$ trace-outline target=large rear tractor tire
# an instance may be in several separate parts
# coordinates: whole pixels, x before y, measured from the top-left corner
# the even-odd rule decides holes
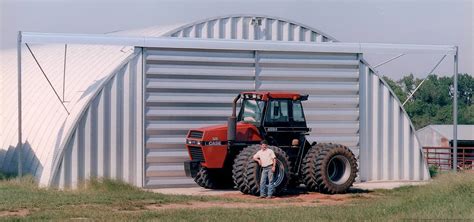
[[[253,161],[253,155],[260,149],[260,145],[252,145],[243,149],[236,157],[234,161],[232,172],[232,176],[235,187],[240,191],[245,194],[248,194],[249,190],[247,185],[245,181],[245,178],[247,166],[249,162]]]
[[[205,167],[201,167],[201,168],[194,179],[195,182],[200,186],[209,189],[228,189],[233,187],[233,184],[231,178],[227,176],[224,175],[227,173],[222,170],[216,169],[216,170],[204,168]]]
[[[355,180],[357,173],[357,163],[354,154],[346,147],[340,144],[322,143],[314,146],[309,150],[304,159],[301,173],[303,177],[303,181],[309,191],[318,191],[322,193],[333,194],[346,193],[347,191],[352,185]]]
[[[276,164],[276,169],[273,176],[274,190],[274,195],[277,195],[285,191],[291,178],[291,167],[288,155],[281,149],[275,146],[269,146],[269,149],[273,150],[276,156],[277,161]],[[248,187],[248,193],[254,195],[259,195],[260,183],[261,172],[262,170],[258,163],[251,158],[247,166],[245,181]]]

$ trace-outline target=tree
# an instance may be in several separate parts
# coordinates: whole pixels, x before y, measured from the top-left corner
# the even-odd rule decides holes
[[[411,119],[417,129],[430,124],[452,124],[452,116],[453,82],[453,77],[439,77],[434,74],[428,76],[424,82],[418,89],[410,100],[406,103],[404,107]],[[474,124],[474,77],[467,74],[460,74],[458,77],[458,124]],[[394,92],[401,102],[404,102],[408,96],[424,80],[416,78],[412,73],[403,77],[399,80],[395,81],[386,76],[382,77]]]

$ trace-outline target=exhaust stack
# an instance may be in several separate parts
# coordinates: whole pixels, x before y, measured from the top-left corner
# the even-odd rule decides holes
[[[233,100],[232,109],[232,116],[229,117],[228,120],[227,141],[228,139],[229,144],[235,141],[236,139],[236,126],[237,120],[236,113],[237,103],[241,96],[240,94]]]

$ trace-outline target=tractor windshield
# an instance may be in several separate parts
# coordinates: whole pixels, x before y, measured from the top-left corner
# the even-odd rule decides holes
[[[257,100],[245,99],[242,104],[242,108],[241,108],[239,121],[241,121],[254,124],[256,125],[260,125],[262,118],[263,114],[263,110],[265,106],[265,101]]]

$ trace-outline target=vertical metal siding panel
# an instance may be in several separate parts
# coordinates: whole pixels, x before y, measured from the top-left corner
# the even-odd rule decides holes
[[[125,181],[129,181],[130,175],[130,159],[128,159],[132,157],[131,146],[132,142],[131,141],[132,139],[129,132],[131,132],[131,120],[130,111],[128,107],[131,105],[130,100],[131,86],[130,82],[131,77],[128,68],[123,73],[123,83],[122,94],[123,102],[121,108],[123,110],[122,117],[122,131],[121,135],[123,135],[123,143],[121,155],[123,172],[122,179]],[[127,65],[130,66],[130,63]]]
[[[199,23],[201,24],[197,24],[195,27],[194,32],[194,37],[196,38],[200,38],[202,37],[203,27],[204,26],[203,23]]]
[[[208,21],[207,24],[207,37],[205,38],[213,38],[214,36],[215,22],[213,19],[212,21]]]
[[[392,140],[391,153],[391,175],[390,180],[396,180],[400,177],[399,162],[400,155],[399,150],[400,145],[399,141],[400,135],[400,123],[399,119],[400,115],[400,108],[396,102],[395,98],[391,97],[393,98],[390,98],[392,106],[391,108],[392,110],[391,120],[392,126],[392,132],[391,136]]]
[[[271,29],[272,29],[271,36],[271,40],[275,41],[279,40],[279,21],[277,20],[272,20]]]
[[[404,137],[403,144],[403,148],[402,146],[403,152],[403,163],[402,167],[403,171],[403,180],[409,180],[410,178],[410,170],[411,168],[409,159],[410,153],[410,142],[411,138],[410,132],[409,123],[407,119],[404,115],[402,115],[403,127],[403,139]]]
[[[96,162],[97,170],[97,177],[104,177],[105,164],[104,157],[105,159],[104,151],[106,148],[105,139],[105,129],[104,122],[105,110],[104,105],[105,107],[104,96],[105,94],[103,90],[98,96],[99,100],[98,102],[97,113],[97,120],[96,118],[97,124],[97,157],[95,158]]]
[[[379,162],[378,158],[379,148],[379,114],[380,114],[378,109],[379,105],[379,98],[378,100],[379,92],[379,80],[376,75],[372,75],[372,82],[371,86],[372,90],[372,98],[371,102],[372,110],[371,109],[372,122],[371,129],[372,127],[371,136],[371,180],[377,180],[377,174],[379,170]]]
[[[123,108],[124,100],[124,74],[127,67],[124,67],[117,76],[117,85],[118,83],[117,91],[113,92],[117,94],[117,105],[115,108],[117,112],[117,133],[116,137],[117,141],[117,152],[115,158],[118,167],[117,174],[117,178],[123,178],[124,164],[123,160],[124,150],[124,138],[123,134],[124,130],[124,112]]]
[[[136,86],[135,93],[136,98],[135,103],[135,114],[136,112],[135,121],[135,130],[136,128],[135,141],[136,152],[135,161],[135,184],[140,187],[144,186],[143,182],[144,168],[144,134],[143,130],[144,130],[145,121],[143,117],[144,108],[144,95],[145,91],[143,87],[144,81],[144,66],[145,64],[143,56],[144,54],[144,49],[140,49],[141,53],[137,60],[137,68],[134,74]]]
[[[378,110],[378,121],[377,119],[378,125],[377,129],[378,135],[377,157],[377,164],[379,168],[376,175],[377,180],[381,180],[383,176],[383,171],[385,170],[383,166],[384,144],[385,139],[384,136],[384,115],[386,111],[384,108],[384,88],[380,81],[379,79],[378,84],[378,91],[379,89],[377,106]]]
[[[92,120],[91,115],[92,117],[92,111],[90,106],[87,111],[87,117],[84,121],[84,132],[85,132],[84,136],[83,153],[84,159],[83,166],[84,174],[84,178],[90,178],[91,172],[91,165],[92,159],[91,161],[92,156],[91,143],[91,137],[93,137],[91,122]]]
[[[393,153],[394,147],[394,133],[395,135],[394,127],[395,123],[393,118],[394,114],[393,106],[394,108],[393,100],[391,97],[389,92],[388,91],[387,97],[387,101],[385,101],[389,104],[387,105],[388,113],[387,117],[388,119],[388,132],[387,137],[388,135],[388,140],[387,145],[388,143],[387,156],[387,162],[388,160],[387,167],[387,176],[386,180],[390,180],[393,178],[394,164],[394,157]]]
[[[369,172],[368,163],[368,136],[368,107],[367,109],[368,101],[368,85],[369,87],[368,80],[369,76],[368,75],[369,71],[365,64],[360,63],[359,68],[359,114],[360,112],[359,119],[359,136],[360,140],[359,145],[360,152],[359,153],[359,179],[363,182],[368,180],[368,170]]]
[[[129,155],[126,162],[127,166],[128,176],[125,180],[135,184],[134,176],[136,176],[135,172],[137,163],[135,160],[137,146],[135,146],[136,134],[135,119],[137,115],[135,111],[136,105],[134,102],[138,96],[135,95],[136,83],[136,72],[133,71],[137,69],[135,68],[137,65],[133,60],[129,65],[129,69],[127,69],[128,83],[129,92],[125,94],[125,100],[128,101],[128,106],[125,106],[124,109],[127,110],[129,122],[128,123],[128,131],[125,129],[124,133],[129,139],[128,143],[125,145]]]
[[[284,22],[279,20],[276,23],[277,29],[277,33],[276,40],[278,41],[282,41],[283,39],[284,32],[283,29]]]
[[[289,36],[289,23],[287,22],[282,22],[281,26],[282,32],[282,41],[290,41]]]
[[[236,34],[236,39],[241,40],[245,37],[243,36],[244,30],[243,32],[244,28],[244,18],[238,18],[237,22],[236,23],[236,31],[235,36]]]
[[[219,20],[215,20],[214,23],[214,27],[213,38],[218,39],[222,38],[221,36],[221,32],[222,28],[220,27],[222,26],[222,22],[219,18]]]
[[[78,161],[77,165],[75,165],[71,166],[77,168],[78,172],[78,176],[77,181],[79,183],[83,181],[85,177],[85,164],[86,166],[85,159],[85,141],[88,136],[89,131],[85,129],[86,122],[90,115],[89,114],[87,110],[85,113],[85,118],[81,119],[79,127],[79,138],[77,148]]]
[[[80,131],[77,131],[74,141],[71,148],[71,161],[68,165],[68,166],[71,170],[71,178],[70,185],[73,189],[77,187],[78,180],[80,176],[79,170],[80,170],[78,166],[80,165],[79,154],[78,155],[79,150],[78,145],[79,147],[80,141],[79,143],[81,135]]]
[[[414,158],[414,144],[413,142],[415,138],[414,134],[411,131],[411,127],[409,130],[409,146],[407,147],[408,151],[408,159],[409,166],[408,164],[409,172],[409,179],[412,180],[414,179],[414,171],[416,171],[414,167],[415,167],[414,162],[415,161]]]
[[[232,39],[236,39],[238,38],[237,35],[237,29],[239,22],[240,19],[237,17],[233,17],[231,20],[231,28],[230,26],[231,32],[231,37]]]
[[[225,32],[224,38],[227,39],[232,39],[232,18],[228,18],[230,19],[226,19],[225,27],[225,31],[224,34]]]
[[[199,38],[208,39],[209,37],[209,22],[204,22],[202,25],[201,33],[201,37]]]
[[[374,129],[373,126],[373,122],[374,122],[372,114],[373,112],[373,89],[372,84],[373,86],[373,80],[372,73],[369,69],[368,71],[367,92],[367,98],[366,96],[367,104],[367,134],[368,132],[367,139],[367,160],[366,158],[367,164],[367,180],[371,181],[373,177],[372,174],[373,165],[372,156],[373,142],[372,137]]]
[[[289,23],[287,23],[287,26],[288,30],[287,28],[288,37],[288,41],[293,41],[295,40],[294,29],[295,29],[293,24]]]
[[[114,79],[113,79],[105,86],[103,93],[103,99],[104,97],[103,106],[104,110],[101,114],[103,117],[103,122],[104,128],[102,129],[104,132],[103,155],[104,155],[103,162],[103,171],[104,175],[103,176],[107,178],[111,178],[112,172],[111,164],[112,144],[112,134],[113,130],[115,130],[111,120],[112,115],[111,110],[113,97],[111,96],[112,86]]]
[[[311,42],[312,31],[308,29],[305,31],[304,41],[307,42]]]
[[[419,166],[422,166],[422,162],[420,160],[420,151],[418,148],[419,146],[417,138],[415,136],[415,132],[412,131],[413,137],[412,145],[413,155],[413,160],[414,158],[413,165],[413,179],[411,180],[421,180],[420,175],[420,170],[417,169],[422,169],[424,168]]]
[[[272,24],[274,20],[270,19],[265,19],[265,23],[264,23],[265,25],[263,29],[264,33],[264,39],[267,40],[271,40],[272,38]]]
[[[391,125],[389,121],[390,107],[389,108],[390,101],[388,89],[382,84],[381,85],[381,86],[383,90],[382,105],[383,103],[383,128],[382,126],[383,134],[383,141],[382,148],[383,152],[382,157],[382,170],[381,168],[382,174],[381,179],[384,180],[388,180],[389,176],[389,144],[391,136],[389,136]]]
[[[100,147],[99,149],[98,142],[98,107],[100,100],[100,96],[96,97],[98,98],[95,98],[90,108],[91,110],[91,118],[90,116],[91,122],[90,120],[91,126],[91,136],[90,134],[91,140],[91,157],[89,162],[90,166],[90,177],[96,178],[98,174],[98,150],[102,148]]]
[[[118,112],[117,108],[119,103],[118,100],[117,90],[118,86],[118,75],[114,77],[111,87],[110,95],[111,99],[110,108],[110,145],[110,175],[112,179],[117,179],[118,171],[119,166],[116,160],[115,160],[118,154],[118,137],[117,139],[118,133],[118,128],[119,126],[117,121],[118,117]]]
[[[242,20],[242,39],[249,39],[249,30],[250,22],[250,18],[246,17],[245,16]]]
[[[399,116],[397,117],[399,124],[399,143],[400,145],[397,149],[397,150],[399,154],[399,160],[398,164],[399,168],[399,179],[403,179],[404,177],[404,147],[405,143],[404,142],[406,138],[405,134],[404,133],[404,127],[405,129],[403,118],[403,114],[400,108],[399,111]]]
[[[66,146],[66,149],[64,157],[64,165],[61,167],[63,167],[65,172],[64,183],[64,188],[70,188],[73,181],[73,176],[76,175],[71,166],[72,166],[73,162],[73,145],[76,140],[77,142],[77,136],[78,138],[77,131],[72,135],[71,141],[74,141]]]
[[[60,169],[59,177],[57,177],[58,182],[57,185],[60,188],[65,188],[66,184],[66,180],[67,174],[65,167],[64,167],[66,163],[65,164],[66,158],[63,158]]]

